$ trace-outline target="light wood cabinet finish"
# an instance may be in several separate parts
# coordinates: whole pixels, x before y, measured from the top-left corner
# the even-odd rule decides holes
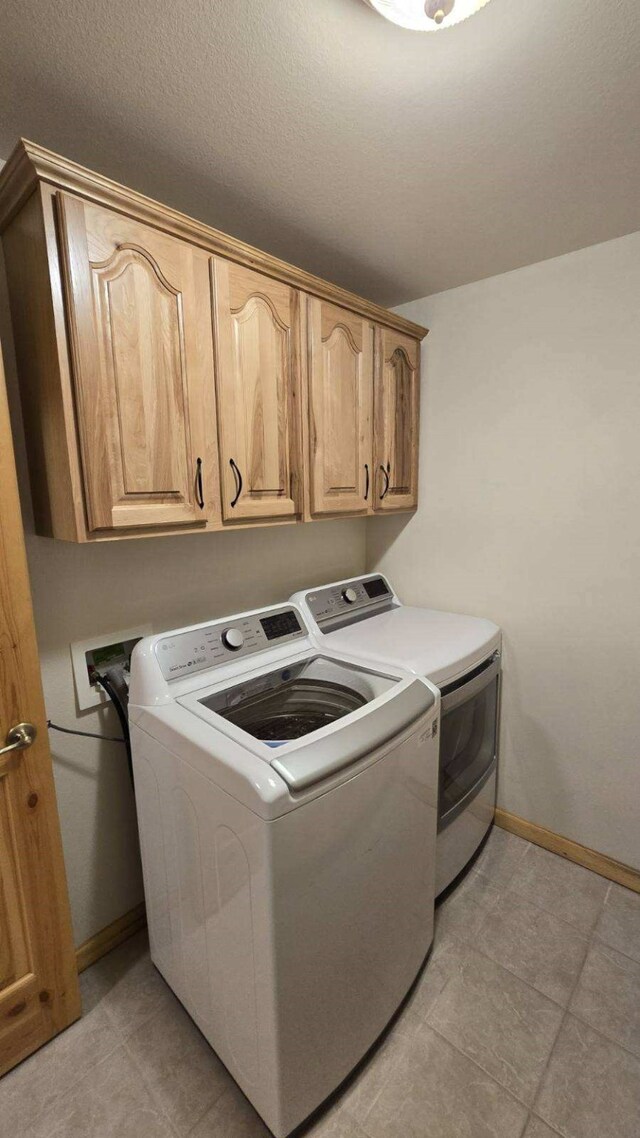
[[[4,231],[39,183],[75,194],[181,238],[214,254],[259,271],[312,295],[317,296],[420,340],[426,335],[427,329],[377,304],[311,274],[116,182],[28,140],[20,139],[0,173],[0,232]]]
[[[375,479],[374,510],[378,512],[414,509],[417,505],[420,357],[419,343],[414,339],[382,327],[378,332],[378,359],[374,398],[375,414]]]
[[[80,1015],[80,1003],[66,884],[27,569],[2,365],[0,354],[0,621],[0,746],[4,746],[8,730],[25,719],[36,726],[37,736],[30,749],[0,755],[0,1076]]]
[[[0,173],[0,215],[25,422],[36,532],[77,542],[111,540],[412,508],[416,507],[418,371],[419,343],[426,329],[24,140]]]
[[[117,214],[65,194],[58,197],[62,256],[89,530],[98,530],[160,525],[205,524],[204,474],[208,469],[205,434],[206,390],[212,386],[213,372],[206,256],[185,243]]]
[[[229,521],[265,518],[291,518],[299,512],[300,471],[299,388],[300,334],[300,295],[295,289],[238,265],[214,257],[212,265],[215,322],[216,374],[223,519]]]
[[[373,491],[373,404],[374,328],[368,320],[317,298],[310,298],[308,313],[309,341],[308,383],[310,512],[313,517],[343,513],[354,515],[370,513]]]

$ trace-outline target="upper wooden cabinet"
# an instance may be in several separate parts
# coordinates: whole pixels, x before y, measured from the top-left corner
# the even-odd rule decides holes
[[[59,195],[59,213],[63,275],[66,294],[88,525],[90,530],[205,523],[204,476],[208,474],[206,430],[206,393],[214,380],[206,255],[188,244],[117,214],[66,195]]]
[[[369,512],[373,490],[373,399],[374,327],[368,320],[317,298],[310,298],[308,312],[309,346],[308,403],[309,427],[309,485],[310,511],[313,517],[341,513],[356,514]]]
[[[223,519],[229,521],[292,517],[298,513],[301,488],[299,406],[300,328],[300,293],[284,284],[217,257],[212,260],[215,329],[216,377]]]
[[[416,508],[417,494],[419,344],[426,330],[401,317],[23,140],[0,173],[0,214],[37,533],[82,542]]]
[[[374,511],[413,510],[417,505],[419,408],[419,341],[386,328],[379,328],[378,333],[378,362],[374,395],[375,413],[375,461],[376,469],[374,503]]]

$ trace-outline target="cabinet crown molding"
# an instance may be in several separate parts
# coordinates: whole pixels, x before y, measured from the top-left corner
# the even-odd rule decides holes
[[[404,318],[385,308],[287,263],[108,178],[25,139],[20,139],[0,173],[0,234],[4,230],[39,183],[43,182],[119,212],[199,246],[209,252],[253,269],[375,322],[419,340],[427,335],[428,329]]]

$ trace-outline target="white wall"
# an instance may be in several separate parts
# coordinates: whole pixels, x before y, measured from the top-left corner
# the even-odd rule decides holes
[[[27,481],[26,463],[4,274],[0,263],[0,336],[4,353],[23,506],[37,632],[48,717],[61,725],[118,736],[119,726],[112,708],[77,713],[69,649],[70,642],[150,621],[157,631],[284,600],[299,588],[365,570],[365,521],[344,521],[255,529],[242,532],[145,539],[83,546],[34,537]],[[75,939],[78,945],[143,900],[133,798],[121,745],[50,733]]]
[[[503,626],[505,645],[503,728],[499,801],[506,810],[640,868],[640,274],[639,233],[405,305],[398,310],[432,329],[424,345],[420,488],[421,508],[409,521],[390,518],[368,524],[368,564],[386,570],[405,602],[486,616]]]

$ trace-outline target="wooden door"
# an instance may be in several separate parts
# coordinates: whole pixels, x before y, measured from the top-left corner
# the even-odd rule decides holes
[[[309,437],[310,459],[310,509],[313,516],[341,513],[370,513],[373,493],[373,325],[365,319],[317,298],[309,298]]]
[[[216,372],[222,507],[224,521],[235,521],[293,517],[300,512],[301,487],[299,401],[300,336],[300,293],[287,285],[221,258],[211,259],[215,320]]]
[[[374,424],[375,480],[374,511],[389,511],[416,508],[417,502],[419,420],[420,346],[418,341],[387,328],[379,328],[378,333],[378,354],[374,400]]]
[[[0,690],[0,746],[5,746],[10,729],[27,720],[38,731],[34,743],[28,749],[0,754],[0,1076],[80,1015],[80,1002],[66,884],[30,594],[2,364],[0,355]]]
[[[189,244],[94,204],[63,194],[58,197],[62,251],[88,522],[90,531],[203,523],[211,513],[217,490],[210,449],[215,436],[213,397],[213,358],[207,254]]]

